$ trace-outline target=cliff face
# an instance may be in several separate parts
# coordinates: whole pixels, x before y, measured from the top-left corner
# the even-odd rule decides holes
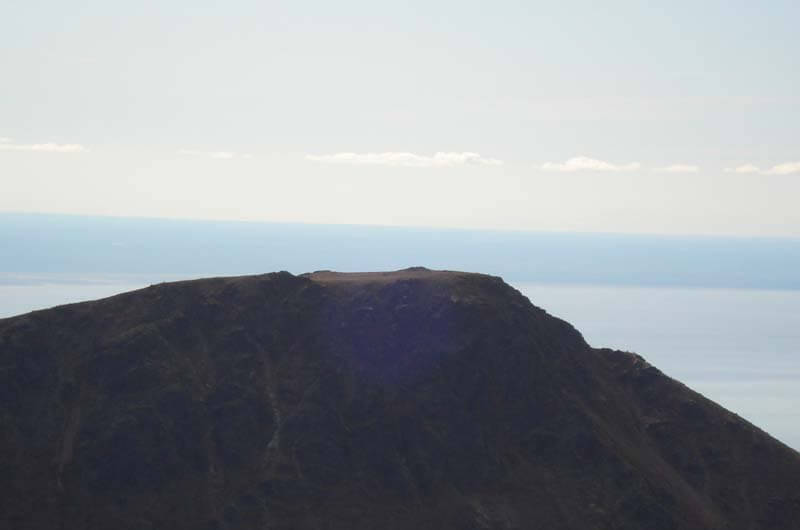
[[[569,324],[552,317],[497,278],[482,275],[412,269],[393,273],[292,275],[285,273],[164,284],[98,301],[64,306],[0,321],[0,528],[133,529],[341,528],[610,529],[800,529],[800,455],[739,418],[669,378],[634,354],[590,348]]]

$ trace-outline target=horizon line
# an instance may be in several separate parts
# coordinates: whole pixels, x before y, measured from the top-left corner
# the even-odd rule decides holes
[[[89,213],[0,210],[0,216],[62,217],[104,220],[152,221],[185,223],[216,223],[248,225],[280,225],[287,226],[351,228],[455,232],[467,232],[580,236],[617,237],[649,237],[663,239],[697,239],[786,241],[800,244],[800,235],[780,235],[776,234],[762,235],[723,233],[636,232],[594,231],[572,230],[552,230],[525,228],[472,227],[445,225],[401,225],[369,223],[362,223],[290,221],[254,219],[184,217],[173,217],[123,214],[118,215]]]

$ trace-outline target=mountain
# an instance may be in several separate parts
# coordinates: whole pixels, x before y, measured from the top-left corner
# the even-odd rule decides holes
[[[284,273],[167,283],[97,301],[69,305],[0,320],[0,527],[18,529],[484,529],[800,529],[800,455],[750,424],[661,373],[636,354],[589,347],[573,326],[547,314],[497,277],[414,268],[390,273]]]

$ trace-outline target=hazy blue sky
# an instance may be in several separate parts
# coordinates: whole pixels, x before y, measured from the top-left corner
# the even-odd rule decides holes
[[[798,38],[800,1],[708,1],[636,2],[429,1],[383,2],[158,1],[154,2],[0,0],[0,211],[19,211],[340,223],[660,233],[800,235],[800,72]]]

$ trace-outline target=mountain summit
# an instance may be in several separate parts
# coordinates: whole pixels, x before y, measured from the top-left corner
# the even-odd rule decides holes
[[[390,273],[284,273],[167,283],[97,301],[69,305],[0,320],[0,527],[18,529],[497,529],[800,529],[800,455],[750,424],[661,373],[636,354],[589,347],[573,326],[548,314],[497,277],[414,268]]]

